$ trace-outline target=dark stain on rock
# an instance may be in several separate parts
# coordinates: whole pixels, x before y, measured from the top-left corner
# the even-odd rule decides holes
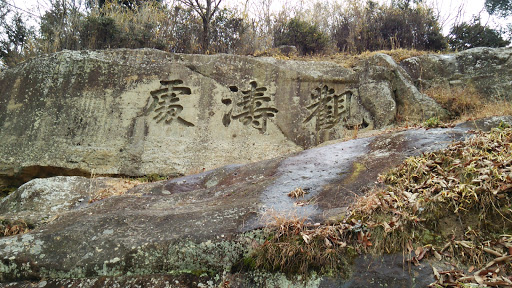
[[[147,137],[149,133],[149,126],[147,122],[145,120],[144,123],[144,136]]]
[[[13,170],[5,176],[0,176],[0,183],[4,183],[8,186],[13,186],[18,187],[27,182],[33,179],[38,178],[47,178],[57,176],[78,176],[91,177],[91,172],[86,170],[78,169],[72,169],[64,167],[45,166],[35,165],[33,166],[28,166],[24,167],[17,171]]]

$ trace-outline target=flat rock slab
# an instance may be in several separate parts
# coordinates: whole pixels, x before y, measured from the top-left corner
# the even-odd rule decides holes
[[[199,174],[158,182],[138,185],[118,195],[90,203],[86,199],[119,180],[106,178],[90,179],[79,177],[64,177],[40,179],[27,183],[0,203],[1,217],[5,219],[29,219],[37,228],[26,234],[0,238],[0,280],[4,282],[30,280],[71,279],[162,274],[207,273],[218,276],[207,280],[217,283],[241,261],[255,243],[261,243],[260,229],[273,214],[288,217],[306,217],[313,221],[321,221],[344,212],[357,195],[364,193],[376,179],[376,175],[386,171],[410,156],[441,149],[451,143],[471,136],[469,129],[495,127],[502,121],[512,122],[512,117],[504,117],[463,124],[449,129],[414,129],[332,144],[300,152],[290,156],[244,165],[232,165]],[[300,187],[308,193],[304,199],[291,199],[286,193]],[[313,199],[312,204],[301,206],[296,202]]]

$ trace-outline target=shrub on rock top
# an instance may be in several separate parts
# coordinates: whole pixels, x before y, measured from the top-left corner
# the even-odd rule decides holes
[[[297,18],[292,18],[291,20],[276,27],[274,34],[274,46],[277,47],[283,45],[294,45],[302,55],[317,53],[323,51],[327,46],[329,41],[328,36],[319,29],[319,27],[315,25]]]

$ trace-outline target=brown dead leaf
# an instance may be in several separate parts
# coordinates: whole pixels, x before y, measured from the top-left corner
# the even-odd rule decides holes
[[[485,267],[486,268],[492,267],[492,266],[496,264],[500,264],[504,263],[509,262],[512,260],[512,255],[509,255],[505,256],[499,257],[489,262]]]
[[[337,244],[341,247],[339,248],[343,248],[347,246],[347,243],[342,241],[339,241],[335,243]]]
[[[504,256],[504,255],[492,249],[488,248],[484,247],[486,248],[483,248],[483,252],[484,251],[495,256],[500,257]]]
[[[439,261],[443,260],[442,259],[442,257],[437,251],[433,250],[434,257]]]
[[[301,231],[301,235],[303,239],[306,244],[309,244],[309,242],[311,238],[310,236],[305,234],[302,232]]]
[[[478,275],[474,275],[474,279],[478,284],[483,285],[484,283],[484,278]]]
[[[333,246],[330,240],[326,238],[324,238],[324,242],[326,246],[326,247],[331,248]]]
[[[388,233],[392,231],[393,230],[390,225],[386,222],[383,222],[382,225],[383,226],[386,233]]]
[[[495,193],[493,194],[501,193],[505,193],[512,192],[512,184],[507,184],[500,186],[498,190],[493,192]]]
[[[420,261],[424,258],[425,254],[429,251],[427,249],[423,249],[422,247],[422,250],[417,256],[418,261]]]
[[[418,246],[415,250],[415,255],[417,256],[423,251],[423,247],[422,246]]]
[[[438,271],[435,267],[432,266],[433,272],[434,275],[436,280],[440,280],[441,277]]]

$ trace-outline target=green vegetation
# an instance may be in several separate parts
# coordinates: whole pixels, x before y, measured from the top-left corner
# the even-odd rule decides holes
[[[234,7],[223,6],[224,0],[178,0],[170,2],[158,0],[75,1],[49,0],[50,8],[40,18],[32,14],[21,14],[15,7],[4,0],[0,0],[0,57],[2,66],[11,67],[33,56],[65,50],[124,48],[153,48],[171,52],[186,53],[225,53],[263,55],[280,45],[295,45],[302,56],[319,53],[333,55],[337,53],[359,54],[371,51],[404,49],[422,51],[446,51],[449,47],[459,50],[477,46],[501,47],[507,43],[504,30],[492,29],[476,20],[472,23],[456,23],[448,38],[442,35],[437,12],[424,1],[397,0],[382,4],[376,1],[326,1],[312,0],[305,4],[292,3],[277,11],[272,10],[269,2],[252,0]],[[487,9],[492,12],[508,13],[509,1],[487,0]],[[39,23],[37,28],[26,23]]]
[[[481,24],[481,19],[477,17],[471,22],[463,22],[452,27],[450,33],[451,36],[449,41],[450,47],[454,50],[463,50],[478,47],[504,47],[510,44],[510,41],[503,39],[504,31],[499,31]]]
[[[443,123],[441,121],[438,117],[434,117],[430,118],[425,121],[423,126],[427,128],[436,128],[442,126]]]
[[[253,254],[257,268],[288,273],[347,273],[346,264],[356,255],[362,253],[385,253],[404,252],[410,263],[417,264],[424,259],[430,258],[451,263],[454,269],[440,272],[433,267],[436,282],[432,285],[455,286],[466,283],[485,284],[493,286],[506,284],[512,271],[512,143],[512,129],[503,124],[489,133],[480,132],[466,141],[454,143],[444,150],[409,158],[398,167],[379,177],[380,185],[356,201],[342,221],[323,224],[311,224],[302,219],[287,219],[275,216],[275,221],[266,228],[267,239]]]
[[[510,0],[486,0],[485,3],[485,7],[489,14],[497,14],[503,17],[504,17],[508,16],[512,14],[512,1]]]
[[[291,20],[278,26],[274,32],[274,38],[275,46],[286,45],[295,45],[302,55],[317,53],[324,51],[328,44],[329,39],[328,39],[327,35],[320,31],[319,27],[313,24],[301,20],[297,18],[292,18]]]

